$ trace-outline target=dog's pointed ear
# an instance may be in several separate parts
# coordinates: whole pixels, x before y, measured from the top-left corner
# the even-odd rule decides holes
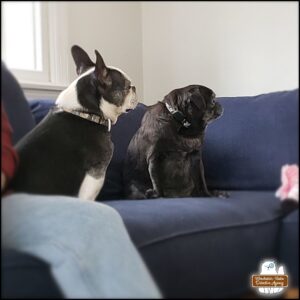
[[[88,69],[96,65],[91,61],[91,60],[86,52],[80,47],[76,45],[73,45],[71,49],[72,56],[76,65],[76,71],[78,75],[82,74],[83,73]]]
[[[96,50],[95,49],[96,58],[96,62],[95,73],[97,77],[101,84],[107,86],[111,85],[111,79],[109,75],[109,71],[105,64],[103,59],[99,52]]]

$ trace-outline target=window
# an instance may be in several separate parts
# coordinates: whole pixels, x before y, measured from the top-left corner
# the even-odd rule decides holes
[[[1,1],[2,24],[2,41],[1,45],[2,51],[2,59],[20,82],[23,87],[27,88],[60,90],[66,86],[69,82],[68,65],[68,57],[69,53],[67,25],[67,8],[66,3],[62,2],[24,1]]]
[[[36,82],[49,82],[50,80],[49,74],[47,28],[47,7],[42,2],[14,2],[4,1],[2,4],[2,28],[3,32],[2,39],[2,58],[10,69],[11,69],[20,80]]]

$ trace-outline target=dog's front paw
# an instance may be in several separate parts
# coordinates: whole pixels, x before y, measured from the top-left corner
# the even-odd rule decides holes
[[[214,190],[216,191],[212,191],[211,193],[213,197],[226,198],[227,198],[231,195],[226,191],[222,191]]]
[[[145,194],[146,198],[150,199],[151,198],[158,198],[159,196],[158,192],[152,189],[148,189]]]

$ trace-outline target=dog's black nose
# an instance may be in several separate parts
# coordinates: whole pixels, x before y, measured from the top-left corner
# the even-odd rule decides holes
[[[136,87],[134,86],[132,86],[132,89],[135,94],[136,91]]]

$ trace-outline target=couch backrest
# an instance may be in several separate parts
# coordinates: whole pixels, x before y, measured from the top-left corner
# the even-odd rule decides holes
[[[280,172],[282,164],[293,163],[298,163],[298,124],[299,120],[298,109],[298,90],[294,90],[247,97],[227,97],[218,99],[224,109],[224,113],[222,117],[208,125],[204,143],[203,155],[206,177],[209,188],[232,190],[275,190],[280,184]],[[139,127],[146,108],[144,104],[139,104],[138,108],[128,114],[121,116],[112,130],[112,138],[115,145],[115,151],[111,162],[108,168],[106,181],[98,199],[121,199],[123,195],[123,189],[122,170],[127,148],[132,137]]]
[[[112,126],[112,140],[114,144],[114,152],[113,157],[107,171],[104,185],[102,190],[97,199],[122,199],[124,196],[123,175],[122,171],[126,155],[127,149],[132,137],[136,132],[140,126],[142,119],[146,110],[146,105],[139,103],[136,109],[126,114],[121,115],[117,121],[116,125]]]
[[[287,164],[298,163],[299,135],[298,125],[299,121],[299,90],[297,90],[270,93],[256,96],[244,97],[234,97],[218,98],[224,109],[223,116],[208,126],[204,144],[203,156],[207,181],[210,187],[221,189],[264,190],[273,190],[278,188],[280,184],[280,174],[282,165]]]
[[[298,153],[299,149],[299,89],[295,90],[271,93],[255,96],[218,98],[224,109],[223,116],[208,126],[204,142],[203,157],[207,182],[209,187],[218,189],[271,190],[277,189],[280,184],[280,174],[281,166],[285,164],[299,163]],[[54,103],[54,101],[31,101],[31,110],[22,90],[17,81],[2,62],[1,72],[2,76],[2,101],[6,110],[14,131],[13,136],[14,144],[24,135],[35,126],[32,111],[38,123]],[[123,197],[123,181],[122,170],[127,148],[132,137],[139,127],[147,106],[140,103],[135,110],[120,117],[116,125],[112,127],[112,139],[115,146],[113,158],[108,168],[105,183],[100,195],[99,199],[117,199]]]

